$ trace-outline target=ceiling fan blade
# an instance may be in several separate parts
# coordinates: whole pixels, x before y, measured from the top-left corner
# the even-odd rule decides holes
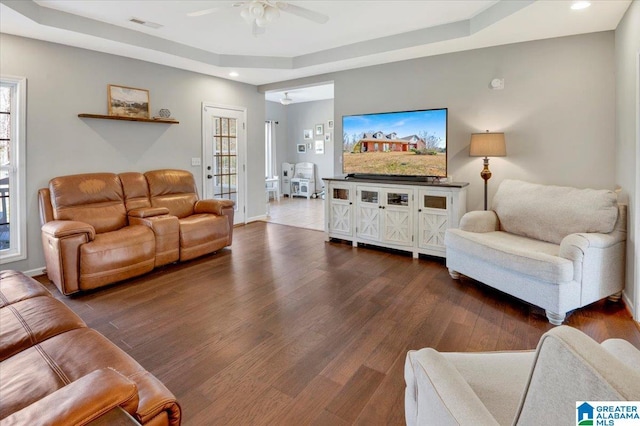
[[[277,2],[276,4],[278,9],[285,12],[307,19],[320,24],[324,24],[329,20],[329,16],[308,9],[288,3],[284,2]]]
[[[197,17],[206,15],[217,11],[221,8],[216,7],[215,8],[211,8],[187,13],[187,16],[192,17]]]

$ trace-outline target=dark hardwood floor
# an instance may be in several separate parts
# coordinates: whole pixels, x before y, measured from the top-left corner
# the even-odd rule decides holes
[[[258,222],[235,229],[233,248],[191,262],[158,269],[149,275],[72,299],[60,295],[50,282],[47,287],[86,321],[137,360],[167,385],[182,405],[185,425],[259,424],[280,425],[346,425],[404,425],[404,363],[407,350],[431,346],[443,351],[485,351],[535,348],[540,336],[551,327],[541,310],[468,279],[452,281],[441,260],[424,259],[338,243],[325,243],[323,232]],[[623,304],[601,301],[571,314],[566,323],[580,329],[599,341],[611,337],[622,337],[640,348],[640,333]]]

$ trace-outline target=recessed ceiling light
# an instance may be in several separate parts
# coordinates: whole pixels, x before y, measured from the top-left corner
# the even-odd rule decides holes
[[[234,77],[238,77],[239,75],[239,73],[237,72],[233,71],[229,73],[229,76]]]
[[[591,4],[589,1],[576,1],[571,5],[571,9],[574,10],[580,10],[588,8]]]

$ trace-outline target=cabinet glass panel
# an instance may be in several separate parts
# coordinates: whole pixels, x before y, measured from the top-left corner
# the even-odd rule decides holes
[[[378,202],[378,192],[376,191],[370,191],[362,190],[361,192],[361,196],[360,200],[363,202],[377,204]]]
[[[387,205],[392,206],[408,206],[409,202],[409,194],[407,193],[403,193],[389,192],[391,193],[387,193]]]
[[[447,196],[441,196],[425,195],[423,201],[425,208],[444,209],[448,208],[447,207]]]
[[[332,197],[333,199],[342,200],[348,200],[349,198],[349,190],[344,188],[333,188],[333,193]]]

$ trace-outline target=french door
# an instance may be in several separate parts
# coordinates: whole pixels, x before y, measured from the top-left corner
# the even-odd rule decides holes
[[[223,198],[235,201],[234,224],[245,223],[245,215],[246,173],[245,168],[246,146],[246,109],[238,107],[228,107],[205,102],[202,109],[203,127],[203,178],[204,198]]]

